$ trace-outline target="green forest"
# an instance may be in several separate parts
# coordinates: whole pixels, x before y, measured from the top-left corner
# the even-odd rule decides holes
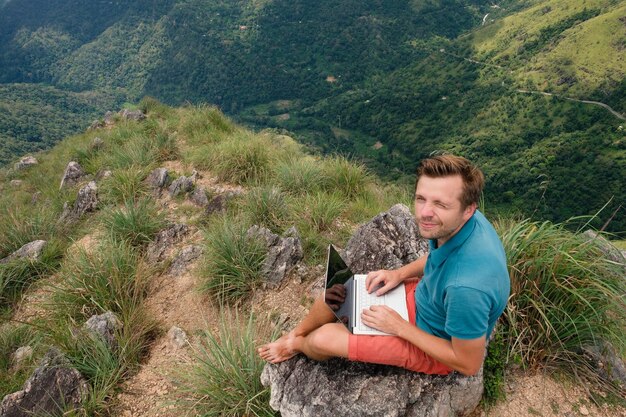
[[[0,74],[0,163],[6,163],[27,152],[45,149],[68,135],[82,131],[97,117],[149,95],[169,104],[214,103],[235,120],[260,129],[270,127],[283,130],[318,152],[337,153],[365,162],[369,169],[386,179],[408,184],[419,159],[434,152],[455,152],[480,163],[488,177],[485,202],[491,209],[556,221],[599,213],[593,225],[600,228],[618,210],[606,230],[618,233],[626,230],[626,216],[620,207],[626,200],[625,122],[599,106],[569,100],[597,100],[624,114],[626,107],[626,66],[621,52],[626,44],[625,4],[612,0],[539,0],[529,1],[436,0],[315,2],[275,0],[156,0],[136,2],[86,3],[70,0],[36,1],[13,0],[0,7]],[[531,92],[558,93],[549,97]]]

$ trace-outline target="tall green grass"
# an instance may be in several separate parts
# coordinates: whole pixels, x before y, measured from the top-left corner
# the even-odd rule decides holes
[[[205,332],[195,350],[193,364],[187,368],[180,378],[179,384],[186,398],[180,404],[181,408],[187,410],[191,408],[194,415],[205,416],[247,416],[268,417],[278,415],[269,406],[269,389],[262,386],[260,382],[260,375],[266,363],[257,354],[256,347],[259,340],[273,340],[277,335],[266,327],[259,326],[251,314],[246,323],[239,319],[237,315],[227,313],[222,316],[219,328],[216,332]]]
[[[279,189],[275,187],[255,187],[244,196],[241,201],[241,211],[249,224],[264,226],[268,228],[275,233],[281,233],[290,214],[289,202],[287,196]]]
[[[12,357],[16,350],[21,347],[30,346],[36,352],[41,341],[41,337],[36,333],[32,327],[25,325],[8,325],[0,326],[0,399],[6,395],[20,390],[23,384],[28,377],[32,370],[36,353],[34,353],[32,358],[21,364],[19,369],[15,368]]]
[[[112,208],[107,211],[102,213],[102,224],[112,240],[127,242],[130,246],[138,248],[145,245],[151,241],[155,234],[165,226],[165,215],[160,211],[152,199],[144,198],[137,201],[130,200],[125,203],[123,207],[117,208]]]
[[[259,286],[262,277],[261,272],[266,253],[265,245],[256,239],[249,239],[246,235],[246,229],[242,225],[231,223],[227,218],[220,222],[215,222],[208,231],[205,238],[206,250],[200,270],[200,275],[202,280],[201,289],[208,292],[217,300],[226,304],[237,303],[249,296],[253,290]]]
[[[503,329],[507,343],[509,360],[516,358],[527,366],[566,370],[569,374],[596,378],[592,365],[582,353],[584,347],[596,345],[603,340],[610,341],[622,355],[626,350],[626,299],[626,284],[623,267],[608,260],[598,245],[579,234],[570,232],[562,225],[556,225],[549,222],[513,221],[499,222],[498,227],[507,254],[512,287],[510,301],[503,317]],[[602,381],[605,388],[611,388],[609,381]]]

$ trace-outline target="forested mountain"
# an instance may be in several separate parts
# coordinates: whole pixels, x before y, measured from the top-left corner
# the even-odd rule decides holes
[[[140,1],[12,0],[0,7],[0,83],[0,107],[22,103],[37,123],[7,132],[5,126],[23,126],[25,118],[14,123],[16,111],[0,117],[2,161],[9,161],[9,154],[40,148],[73,131],[84,129],[97,113],[148,94],[171,104],[207,102],[217,104],[230,115],[251,125],[285,128],[303,141],[327,152],[342,152],[366,161],[372,169],[394,180],[410,174],[418,159],[434,151],[447,150],[465,155],[482,163],[489,179],[485,202],[495,207],[559,221],[575,215],[592,214],[611,201],[598,220],[600,226],[626,199],[626,140],[619,115],[626,111],[626,2],[614,0],[529,0],[525,1],[441,0],[368,1],[244,0],[144,0]],[[26,90],[23,83],[53,86],[35,91],[72,97],[70,109],[59,100],[46,100],[48,113],[69,112],[73,121],[49,132],[40,121],[47,114],[32,108],[32,89]],[[624,231],[626,223],[622,208],[609,226],[610,230]],[[610,105],[617,115],[600,106],[569,99],[598,101]],[[100,97],[84,107],[78,97]]]

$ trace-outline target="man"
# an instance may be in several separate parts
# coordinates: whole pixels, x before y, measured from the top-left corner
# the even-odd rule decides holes
[[[480,370],[485,353],[486,342],[498,318],[504,310],[510,291],[510,286],[505,253],[496,232],[477,207],[484,184],[484,178],[481,171],[464,158],[450,155],[442,155],[423,160],[418,168],[415,198],[415,217],[421,236],[429,240],[430,254],[396,270],[382,270],[370,272],[366,279],[366,287],[370,292],[382,285],[376,292],[379,296],[405,281],[409,322],[387,306],[374,306],[361,312],[363,321],[366,325],[391,334],[387,336],[352,335],[336,318],[322,297],[315,301],[308,315],[290,333],[258,349],[260,356],[271,363],[282,362],[301,352],[312,359],[323,360],[333,357],[343,357],[352,360],[400,366],[414,371],[432,374],[446,374],[454,370],[466,375],[472,375]]]

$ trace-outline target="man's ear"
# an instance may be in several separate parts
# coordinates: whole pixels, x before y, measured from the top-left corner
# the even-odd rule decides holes
[[[475,212],[477,208],[477,204],[476,203],[472,203],[464,209],[463,217],[465,221],[469,220],[469,218],[471,218]]]

